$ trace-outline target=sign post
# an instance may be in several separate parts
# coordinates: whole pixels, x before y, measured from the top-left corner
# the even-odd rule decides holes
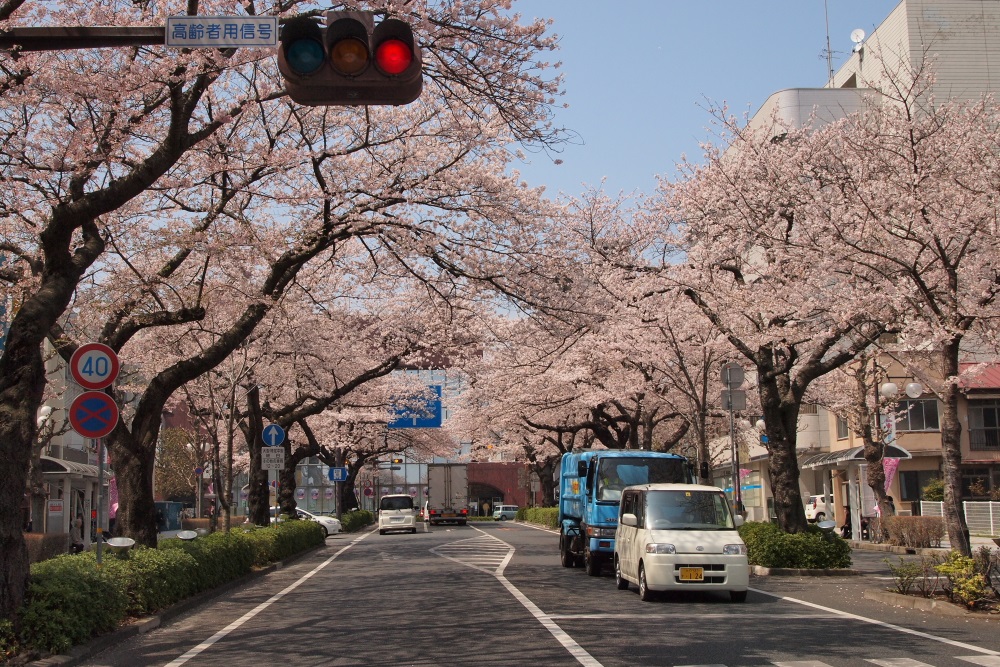
[[[269,484],[275,489],[275,521],[277,522],[279,511],[278,486],[278,472],[284,468],[285,460],[285,453],[284,448],[280,446],[285,440],[285,431],[280,425],[272,423],[265,427],[262,432],[262,439],[266,445],[261,448],[261,468],[268,471]]]
[[[98,566],[102,565],[102,554],[104,538],[105,497],[104,492],[105,451],[104,438],[114,430],[119,418],[118,406],[110,395],[97,390],[103,389],[113,384],[120,370],[120,364],[117,354],[109,346],[92,342],[80,346],[71,356],[70,369],[74,380],[87,390],[73,401],[70,408],[70,422],[73,429],[83,437],[96,440],[98,460],[98,501],[96,559]]]
[[[733,362],[728,362],[722,366],[721,378],[727,389],[722,392],[723,407],[729,411],[729,428],[731,447],[732,466],[731,473],[733,489],[733,508],[735,513],[743,514],[743,506],[739,470],[739,452],[735,439],[734,410],[746,410],[746,404],[745,392],[738,388],[743,384],[745,377],[742,367]]]

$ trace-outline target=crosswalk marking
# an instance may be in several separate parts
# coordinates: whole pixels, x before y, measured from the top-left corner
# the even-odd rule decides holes
[[[933,667],[927,663],[909,658],[895,658],[893,659],[866,659],[866,661],[881,667]]]
[[[973,656],[954,656],[959,660],[960,660],[984,667],[1000,667],[1000,657],[994,656],[983,656],[975,655]]]
[[[450,543],[431,549],[432,553],[452,561],[493,575],[501,573],[515,551],[513,547],[489,535],[484,534],[472,538]]]

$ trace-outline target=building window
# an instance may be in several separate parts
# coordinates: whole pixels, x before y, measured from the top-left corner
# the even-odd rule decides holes
[[[818,414],[818,408],[816,404],[810,403],[802,403],[800,409],[800,414]]]
[[[849,434],[849,428],[847,419],[843,417],[837,416],[836,420],[837,438],[839,440],[843,440],[848,438]]]
[[[992,490],[991,483],[991,472],[989,467],[969,467],[963,466],[961,469],[961,494],[963,499],[970,499],[977,500],[988,499]]]
[[[901,496],[900,500],[906,502],[912,502],[921,500],[922,491],[931,481],[940,477],[939,471],[934,470],[920,470],[916,471],[899,471],[899,483]]]
[[[990,400],[970,400],[968,406],[970,445],[971,450],[1000,450],[1000,399],[992,399]]]
[[[937,399],[904,399],[899,401],[896,411],[897,419],[896,428],[897,432],[932,431],[939,430]]]

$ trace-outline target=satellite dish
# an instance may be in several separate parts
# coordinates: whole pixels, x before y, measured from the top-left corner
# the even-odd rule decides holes
[[[860,44],[864,40],[865,36],[865,31],[859,28],[852,31],[850,35],[851,40],[856,44]]]

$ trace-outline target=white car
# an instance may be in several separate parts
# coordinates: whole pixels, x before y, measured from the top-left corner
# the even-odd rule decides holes
[[[414,505],[413,498],[406,494],[392,494],[381,497],[379,505],[378,522],[379,534],[384,535],[390,531],[400,530],[413,533],[417,533],[417,523],[419,512]]]
[[[640,598],[649,602],[657,591],[711,591],[728,592],[733,603],[746,601],[749,582],[749,566],[746,546],[736,529],[744,522],[742,516],[733,517],[725,493],[717,487],[686,484],[647,484],[627,487],[622,494],[614,550],[614,563],[617,587],[623,591],[633,584],[638,585]]]
[[[342,523],[335,517],[324,515],[315,514],[301,508],[296,508],[296,512],[299,519],[315,521],[324,529],[324,537],[342,532]],[[275,520],[276,508],[272,507],[270,509],[272,524]]]
[[[805,513],[806,517],[809,522],[816,522],[834,519],[833,506],[833,496],[828,494],[826,499],[823,494],[819,494],[810,496],[805,508]]]

